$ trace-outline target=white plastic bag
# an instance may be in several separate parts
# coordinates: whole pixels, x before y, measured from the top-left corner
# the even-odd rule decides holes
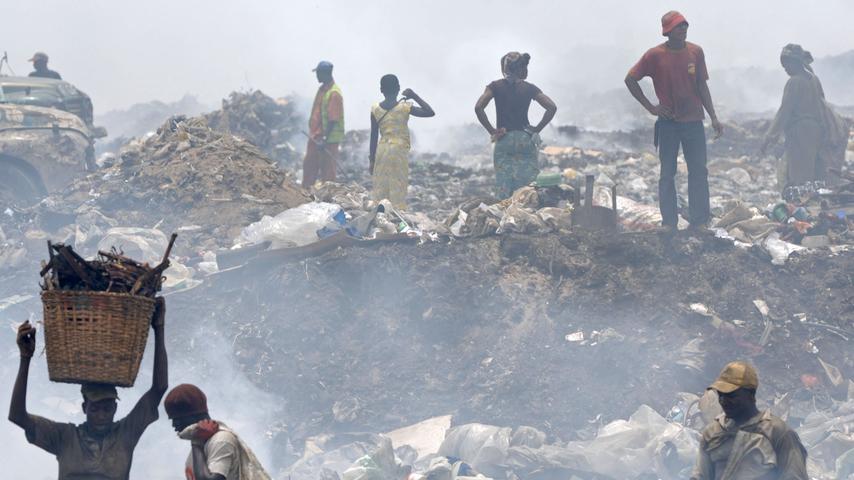
[[[266,241],[271,241],[271,248],[279,248],[308,245],[318,240],[317,231],[334,222],[333,217],[343,209],[337,204],[318,202],[311,202],[284,211],[273,217],[265,216],[259,221],[245,227],[238,238],[236,243],[243,245],[257,244]]]
[[[438,455],[459,458],[469,464],[477,471],[489,472],[497,466],[504,464],[510,444],[511,429],[474,423],[463,425],[450,430],[439,449]]]
[[[771,262],[775,265],[783,265],[791,254],[798,251],[804,250],[804,247],[799,246],[785,241],[781,240],[777,232],[773,232],[766,238],[762,245],[772,258]]]
[[[108,229],[105,236],[98,242],[98,250],[109,251],[113,246],[123,252],[125,256],[154,265],[160,263],[167,247],[168,239],[161,230],[130,227],[117,227]]]

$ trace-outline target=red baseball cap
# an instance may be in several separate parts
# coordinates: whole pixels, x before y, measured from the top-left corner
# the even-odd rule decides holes
[[[678,26],[683,23],[688,23],[684,16],[680,12],[676,11],[669,11],[663,16],[661,20],[662,24],[662,35],[668,35],[672,30]]]

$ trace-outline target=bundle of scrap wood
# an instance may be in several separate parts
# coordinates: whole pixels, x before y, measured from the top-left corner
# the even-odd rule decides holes
[[[170,265],[169,256],[177,235],[173,233],[161,263],[152,268],[146,263],[141,263],[127,257],[113,248],[110,252],[100,251],[94,260],[87,261],[73,251],[72,247],[60,243],[54,244],[48,241],[49,261],[44,263],[40,274],[44,281],[42,285],[43,290],[71,290],[125,293],[153,298],[161,290],[164,272]]]

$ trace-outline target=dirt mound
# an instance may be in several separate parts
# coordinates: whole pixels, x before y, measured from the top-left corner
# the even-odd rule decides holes
[[[209,126],[214,130],[233,134],[251,143],[282,164],[289,165],[301,159],[293,144],[300,139],[300,130],[304,128],[304,119],[297,113],[291,98],[273,98],[258,90],[248,92],[232,92],[227,99],[222,99],[222,108],[205,115]]]
[[[848,273],[854,266],[854,255],[794,257],[784,268],[772,266],[761,250],[742,250],[709,235],[628,234],[603,238],[581,233],[563,235],[509,235],[420,245],[393,244],[370,248],[343,248],[316,258],[229,273],[194,291],[192,317],[221,319],[221,335],[233,339],[234,353],[252,381],[284,399],[283,416],[293,441],[324,431],[383,431],[439,414],[455,413],[455,422],[486,421],[501,425],[531,425],[567,440],[594,423],[627,416],[642,402],[666,413],[679,391],[701,392],[723,363],[735,358],[750,358],[763,371],[763,402],[785,392],[818,397],[837,394],[824,376],[818,357],[840,368],[847,379],[854,370],[845,337],[854,331],[854,282]],[[766,325],[753,300],[766,301],[774,328],[764,344],[760,341]],[[703,304],[723,321],[722,326],[690,309],[692,304]],[[824,379],[809,390],[800,383],[802,373]],[[582,331],[582,341],[571,341],[569,335]],[[218,298],[231,298],[226,306]]]
[[[204,117],[187,118],[179,116],[168,119],[154,135],[132,142],[125,147],[115,165],[76,181],[63,191],[49,198],[43,205],[71,211],[82,205],[94,206],[103,214],[116,219],[122,224],[152,228],[158,222],[162,230],[169,231],[188,226],[183,241],[210,240],[227,247],[242,227],[261,218],[304,203],[309,199],[287,173],[277,168],[270,158],[253,145],[233,135],[212,130]]]

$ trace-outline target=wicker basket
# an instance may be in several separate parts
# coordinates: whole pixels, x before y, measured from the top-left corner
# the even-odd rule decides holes
[[[84,291],[51,290],[42,292],[46,349],[49,377],[51,381],[67,383],[100,383],[129,387],[134,384],[144,351],[155,306],[154,299],[130,294]]]

